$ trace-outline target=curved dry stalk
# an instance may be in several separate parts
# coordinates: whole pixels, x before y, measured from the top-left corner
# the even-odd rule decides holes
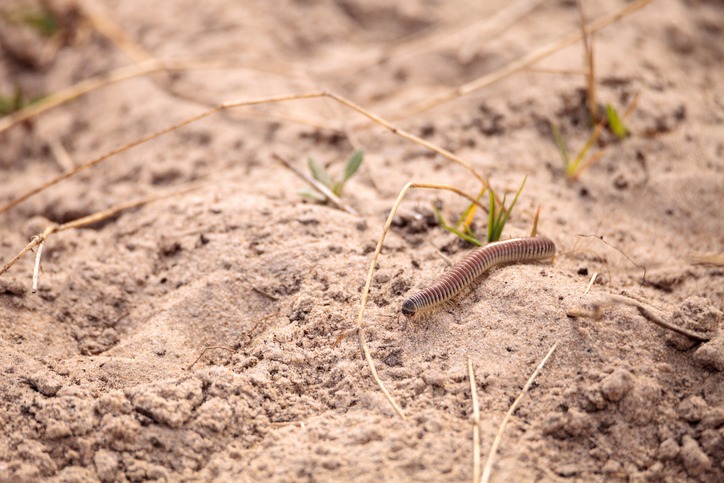
[[[694,264],[709,265],[720,266],[724,266],[724,253],[716,253],[713,252],[709,253],[690,253],[687,257],[690,263]]]
[[[13,113],[0,118],[0,133],[17,124],[32,118],[42,113],[78,98],[92,91],[111,84],[161,71],[175,71],[218,68],[226,68],[229,64],[220,61],[168,60],[162,60],[153,58],[121,67],[110,72],[86,79],[47,96]]]
[[[485,467],[480,482],[487,483],[490,479],[494,457],[502,439],[502,435],[508,422],[532,384],[542,370],[546,363],[558,346],[558,342],[555,342],[546,355],[538,365],[536,369],[530,377],[521,391],[519,395],[512,404],[506,414],[499,428],[489,452]]]
[[[513,61],[502,68],[457,87],[411,107],[400,116],[394,119],[405,118],[423,112],[441,104],[462,96],[466,95],[499,81],[518,71],[530,66],[543,59],[579,41],[585,34],[589,35],[610,25],[644,7],[654,0],[638,0],[621,9],[586,25],[584,29],[579,29],[569,35],[542,47],[517,60]]]
[[[422,35],[414,35],[397,42],[371,55],[366,59],[351,66],[347,65],[341,67],[337,64],[331,69],[319,72],[326,75],[345,74],[347,78],[357,77],[365,71],[384,63],[388,64],[399,59],[405,59],[454,46],[458,47],[458,57],[464,62],[469,62],[473,54],[471,46],[478,46],[487,39],[495,38],[532,11],[545,0],[517,0],[488,16],[482,17],[479,9],[482,3],[472,3],[461,19],[451,22],[443,20],[444,26]]]
[[[105,13],[97,2],[90,2],[87,0],[81,0],[79,5],[84,15],[96,30],[115,44],[118,48],[135,61],[141,61],[151,59],[153,56],[141,45],[128,35],[123,30],[110,16]]]
[[[216,349],[225,350],[231,353],[237,352],[232,348],[225,346],[220,346],[209,346],[205,347],[194,361],[184,369],[188,371],[204,356],[207,351]]]
[[[10,210],[27,199],[52,186],[85,170],[94,166],[115,155],[140,145],[221,111],[234,108],[271,103],[276,103],[297,100],[319,98],[329,98],[361,114],[371,120],[379,124],[393,133],[400,136],[444,157],[462,166],[470,172],[475,178],[479,180],[484,188],[490,187],[487,179],[476,171],[472,166],[451,152],[410,133],[398,128],[384,119],[364,109],[350,100],[330,92],[319,91],[315,92],[264,97],[239,101],[230,101],[221,103],[207,110],[192,116],[165,128],[120,146],[98,157],[65,172],[1,206],[0,213]]]
[[[0,269],[0,276],[7,271],[29,251],[42,243],[44,243],[48,236],[57,230],[58,226],[56,224],[51,226],[47,227],[43,233],[38,235],[34,236],[28,244],[15,256]]]
[[[151,59],[142,62],[122,67],[111,72],[87,79],[45,97],[19,110],[0,119],[0,132],[4,131],[17,124],[27,120],[43,112],[77,98],[91,91],[107,85],[154,72],[162,69],[162,63],[156,59]]]
[[[357,327],[356,329],[361,349],[367,361],[375,381],[383,392],[395,411],[401,418],[405,418],[404,414],[378,376],[375,366],[368,349],[364,335],[364,324],[363,319],[372,279],[377,261],[382,248],[385,237],[390,228],[395,215],[407,191],[412,188],[445,190],[453,192],[467,199],[478,206],[483,207],[478,200],[458,189],[450,186],[434,184],[409,182],[401,190],[396,200],[384,226],[382,234],[378,242],[372,259],[363,291],[357,321]],[[346,333],[338,339],[339,343]]]
[[[568,308],[567,315],[573,317],[585,317],[592,318],[596,320],[600,319],[603,314],[603,307],[620,304],[636,307],[643,317],[661,327],[685,336],[696,342],[708,342],[710,338],[685,328],[672,324],[650,307],[634,299],[620,295],[609,294],[593,303],[593,310],[589,310],[581,308]]]
[[[469,164],[451,152],[397,127],[380,117],[345,98],[330,92],[326,92],[325,96],[330,98],[351,109],[356,111],[395,134],[403,138],[413,142],[439,155],[462,166],[466,169],[477,179],[481,182],[483,188],[489,188],[490,185],[486,177],[480,174]]]
[[[479,483],[481,475],[480,460],[480,416],[477,392],[477,388],[471,359],[468,356],[468,372],[470,384],[473,410],[473,483]]]
[[[44,232],[33,237],[29,243],[14,257],[0,269],[0,276],[7,271],[29,251],[38,246],[42,246],[53,233],[79,228],[99,222],[110,218],[123,211],[137,207],[166,198],[183,194],[198,189],[205,185],[197,185],[169,193],[159,194],[126,203],[82,217],[60,225],[56,224],[47,227]],[[37,273],[40,261],[41,252],[39,249],[34,272],[34,288],[37,284]]]

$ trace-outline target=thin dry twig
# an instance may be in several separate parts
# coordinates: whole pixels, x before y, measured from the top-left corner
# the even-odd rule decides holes
[[[270,319],[279,315],[280,310],[276,310],[275,312],[263,317],[256,321],[252,327],[247,331],[246,335],[249,339],[248,344],[253,340],[253,334],[256,330],[260,324]],[[185,368],[188,372],[203,356],[209,350],[215,349],[219,349],[226,350],[232,353],[236,353],[236,350],[227,346],[217,345],[219,346],[209,346],[205,347],[199,355],[190,365]]]
[[[560,75],[581,76],[586,74],[585,70],[575,69],[561,69],[541,67],[528,67],[524,69],[527,72],[549,74]]]
[[[636,307],[641,315],[648,320],[665,329],[678,333],[698,342],[707,342],[711,338],[693,331],[680,327],[669,322],[652,308],[634,299],[620,295],[608,294],[591,304],[594,308],[590,311],[583,308],[571,308],[567,310],[567,315],[571,317],[584,317],[599,320],[603,314],[603,308],[609,306],[622,304]]]
[[[379,51],[370,51],[365,60],[354,59],[354,64],[342,66],[336,64],[332,69],[317,72],[327,76],[331,74],[346,74],[347,78],[358,77],[367,70],[383,63],[390,64],[399,59],[406,59],[451,46],[458,48],[458,59],[462,62],[470,61],[476,52],[466,46],[477,46],[489,39],[496,37],[541,4],[541,0],[517,0],[508,4],[491,15],[486,15],[481,19],[480,8],[483,2],[471,3],[458,20],[449,21],[438,17],[435,22],[443,28],[432,27],[418,31],[415,35],[389,45]]]
[[[205,185],[195,185],[191,187],[169,193],[159,194],[126,203],[79,218],[63,224],[48,226],[41,234],[34,236],[28,244],[14,257],[0,269],[0,276],[7,271],[29,251],[38,246],[45,243],[51,234],[58,232],[79,228],[105,220],[114,216],[124,211],[156,201],[174,196],[181,195],[200,188]],[[34,274],[34,285],[37,286],[37,275]],[[36,259],[36,271],[39,264],[39,255]]]
[[[321,194],[335,206],[339,209],[355,216],[359,216],[358,212],[343,201],[326,186],[320,182],[293,166],[290,162],[279,155],[275,153],[271,156],[296,175],[306,182]]]
[[[35,264],[33,272],[32,293],[36,293],[37,291],[39,270],[40,270],[40,264],[42,253],[45,243],[44,239],[38,245],[38,251],[37,249]]]
[[[584,294],[588,294],[592,286],[597,278],[598,274],[598,272],[594,272],[584,292]]]
[[[121,67],[110,72],[86,79],[47,96],[19,110],[0,118],[0,132],[4,131],[17,124],[32,118],[46,111],[66,103],[99,88],[136,77],[152,74],[161,71],[179,71],[200,69],[223,68],[229,67],[229,64],[222,61],[206,60],[202,61],[192,60],[162,60],[153,58]]]
[[[408,117],[430,109],[436,106],[454,99],[471,93],[501,80],[518,71],[530,66],[543,59],[579,41],[585,33],[591,34],[610,25],[644,7],[654,0],[638,0],[611,14],[605,16],[587,25],[582,33],[580,29],[560,39],[538,49],[498,70],[450,90],[416,105],[407,110],[400,118]]]
[[[584,56],[586,64],[586,73],[588,97],[588,104],[589,114],[593,123],[597,122],[598,117],[596,99],[595,76],[595,70],[593,48],[593,35],[591,32],[589,40],[589,35],[586,31],[586,19],[581,0],[576,0],[577,6],[579,14],[581,37],[583,41],[584,49]]]
[[[345,98],[330,92],[312,92],[308,93],[273,96],[239,101],[231,101],[220,103],[212,108],[187,118],[170,126],[127,143],[59,175],[52,179],[1,206],[0,213],[10,210],[29,198],[58,183],[98,164],[115,155],[150,141],[158,137],[205,118],[224,110],[240,107],[297,100],[319,98],[329,98],[357,112],[403,138],[413,142],[462,166],[481,182],[483,188],[490,187],[487,178],[479,173],[468,163],[449,151],[401,129],[382,118],[364,109],[360,106]]]
[[[210,350],[217,349],[225,350],[232,353],[233,353],[237,352],[232,348],[225,346],[206,346],[199,355],[190,365],[185,368],[187,371],[191,369],[203,356],[206,352]]]
[[[79,4],[86,19],[92,24],[95,29],[110,40],[115,44],[134,61],[142,61],[147,60],[153,57],[150,53],[137,42],[125,33],[121,27],[108,15],[102,11],[98,2],[90,2],[87,0],[81,0]]]
[[[72,169],[75,165],[75,163],[65,148],[60,140],[56,139],[52,139],[48,141],[48,144],[55,160],[62,170],[66,171]]]
[[[542,370],[546,363],[558,346],[558,342],[555,342],[526,383],[519,395],[511,405],[500,426],[489,452],[485,467],[480,482],[487,483],[490,478],[492,469],[493,461],[502,438],[502,435],[508,422],[534,381]]]
[[[41,234],[33,237],[29,243],[15,256],[0,269],[0,276],[7,271],[19,260],[28,252],[30,251],[41,243],[45,242],[45,241],[50,234],[54,232],[58,229],[58,225],[54,225],[46,228],[44,232]]]
[[[346,337],[356,332],[358,336],[360,347],[368,363],[374,379],[395,411],[401,418],[405,419],[404,414],[383,383],[379,378],[364,337],[364,314],[369,293],[372,279],[377,261],[382,248],[385,237],[391,226],[392,222],[403,199],[408,190],[413,188],[447,190],[455,193],[467,199],[478,206],[483,207],[478,200],[456,188],[450,186],[433,184],[408,182],[401,190],[396,200],[384,226],[382,234],[377,245],[372,259],[363,291],[357,321],[357,328],[351,331],[348,331],[339,336],[335,344],[337,344]]]
[[[479,483],[481,475],[480,446],[480,416],[476,382],[471,359],[468,356],[468,372],[471,390],[471,394],[473,410],[473,483]]]
[[[591,235],[579,234],[576,236],[582,237],[593,238],[598,240],[617,251],[623,256],[632,264],[638,268],[643,270],[642,279],[642,285],[646,285],[646,278],[645,280],[647,270],[645,266],[639,264],[630,258],[627,254],[617,247],[610,243],[604,240],[603,235]]]
[[[696,264],[709,265],[720,266],[724,266],[724,253],[692,253],[687,257],[691,264]]]
[[[255,286],[252,286],[252,290],[269,299],[273,301],[277,301],[280,299],[279,298]]]

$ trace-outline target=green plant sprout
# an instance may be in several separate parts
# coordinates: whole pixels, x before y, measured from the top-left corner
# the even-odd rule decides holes
[[[606,126],[608,126],[612,133],[619,139],[623,139],[629,135],[629,131],[623,123],[623,118],[627,117],[635,107],[636,98],[631,104],[624,115],[620,116],[615,108],[610,104],[606,104],[606,115],[596,126],[586,142],[575,157],[571,158],[570,152],[557,124],[551,122],[550,125],[554,141],[563,161],[566,175],[569,179],[575,180],[588,168],[596,162],[603,155],[603,151],[598,151],[586,159],[586,157],[591,147],[596,143]]]
[[[326,170],[323,166],[316,161],[312,156],[308,157],[308,165],[313,178],[318,181],[331,190],[334,195],[341,197],[344,185],[358,170],[362,163],[364,156],[364,150],[355,150],[347,161],[342,178],[339,180],[334,179]],[[308,199],[318,202],[325,202],[326,198],[318,192],[307,189],[299,191],[300,195]]]
[[[619,115],[614,106],[607,102],[606,107],[606,113],[608,121],[608,125],[610,129],[613,133],[618,139],[622,139],[628,136],[629,132],[625,126],[622,119]]]
[[[2,12],[2,17],[11,24],[16,25],[21,25],[26,26],[35,30],[43,36],[47,38],[53,37],[61,28],[52,13],[48,9],[38,8],[34,8],[28,5],[20,5],[11,9],[7,9]]]
[[[478,201],[487,192],[489,193],[490,205],[489,212],[487,240],[488,243],[498,241],[527,180],[526,176],[509,207],[505,206],[507,194],[504,195],[499,207],[496,204],[496,199],[495,192],[490,188],[486,188],[481,191],[477,197]],[[478,206],[471,203],[463,212],[453,226],[448,225],[439,210],[433,205],[433,210],[442,227],[448,231],[476,246],[482,246],[483,244],[474,234],[471,228],[472,220]],[[531,236],[534,236],[537,229],[538,214],[536,214],[533,231]]]
[[[565,173],[568,178],[574,180],[578,178],[582,173],[601,157],[602,152],[596,153],[585,161],[585,158],[589,150],[598,139],[603,129],[605,123],[605,119],[598,123],[586,142],[576,155],[572,158],[568,147],[557,124],[551,122],[551,129],[555,143],[563,160]]]

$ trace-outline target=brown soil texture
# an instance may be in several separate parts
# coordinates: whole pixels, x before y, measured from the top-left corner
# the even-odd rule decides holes
[[[154,57],[204,63],[196,68],[141,76],[103,87],[0,133],[0,203],[5,203],[64,171],[224,101],[329,90],[460,156],[488,177],[498,193],[513,192],[529,177],[502,238],[529,234],[538,204],[542,205],[538,231],[556,242],[558,253],[553,262],[506,265],[486,274],[472,292],[419,321],[399,318],[401,302],[444,272],[472,248],[435,222],[433,204],[451,221],[469,202],[449,192],[414,190],[404,199],[377,263],[365,318],[367,341],[380,376],[407,416],[398,418],[373,380],[354,336],[335,346],[336,337],[354,327],[373,251],[398,192],[407,181],[445,183],[475,195],[481,186],[464,168],[406,140],[329,99],[296,100],[223,111],[110,158],[0,214],[0,260],[4,265],[44,228],[150,195],[201,183],[197,190],[129,210],[93,226],[54,234],[45,245],[37,294],[30,291],[35,256],[31,252],[0,277],[0,481],[464,481],[473,477],[473,410],[466,360],[473,360],[480,406],[481,453],[484,462],[503,416],[551,345],[560,344],[507,426],[493,466],[493,481],[724,481],[724,266],[692,262],[691,254],[724,252],[724,6],[718,1],[659,0],[594,35],[597,100],[622,112],[638,96],[636,107],[625,121],[632,135],[620,141],[607,129],[590,152],[603,154],[576,182],[566,179],[550,126],[556,123],[573,154],[590,135],[581,42],[485,88],[410,116],[408,108],[500,68],[579,28],[576,1],[545,1],[514,23],[490,23],[513,2],[304,0],[231,2],[179,0],[160,2],[106,0],[95,6]],[[120,48],[73,11],[73,2],[53,1],[66,34],[53,45],[30,28],[1,21],[0,93],[7,96],[19,85],[27,98],[45,95],[133,62]],[[306,172],[306,157],[313,156],[336,176],[355,147],[366,151],[362,169],[346,184],[343,198],[359,216],[299,196],[306,184],[273,158],[278,154]],[[567,317],[570,308],[589,308],[607,294],[624,294],[648,304],[670,322],[704,333],[712,341],[694,344],[653,324],[633,306],[610,306],[597,319]],[[630,2],[584,2],[587,19],[594,20]],[[484,237],[487,220],[480,212],[474,227]],[[227,346],[209,351],[188,368],[206,346]]]

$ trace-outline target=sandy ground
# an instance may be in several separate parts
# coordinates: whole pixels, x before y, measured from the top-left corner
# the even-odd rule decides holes
[[[100,7],[128,36],[157,58],[227,62],[230,66],[140,77],[109,86],[0,133],[0,202],[4,203],[68,168],[203,110],[213,102],[330,89],[463,158],[488,176],[499,193],[528,181],[503,237],[528,234],[539,202],[542,206],[539,231],[555,241],[559,254],[552,263],[512,265],[492,270],[472,293],[423,321],[406,322],[397,316],[403,299],[434,281],[448,267],[441,253],[456,261],[471,248],[437,226],[430,210],[434,202],[452,220],[468,203],[450,193],[415,190],[404,201],[378,262],[365,318],[369,348],[381,377],[408,417],[399,419],[376,385],[353,337],[334,347],[335,337],[353,327],[372,254],[396,195],[406,181],[447,183],[474,195],[481,187],[465,169],[393,134],[329,100],[296,101],[220,113],[107,160],[0,215],[0,260],[4,264],[49,224],[64,222],[135,199],[201,182],[211,185],[132,210],[92,227],[55,234],[45,246],[38,294],[31,293],[32,253],[0,277],[0,481],[459,481],[473,478],[472,403],[466,361],[472,359],[480,404],[481,453],[484,461],[503,416],[543,356],[556,341],[558,348],[509,423],[493,466],[493,481],[724,481],[724,267],[691,263],[690,253],[724,252],[724,10],[720,1],[661,0],[595,35],[598,100],[623,108],[639,94],[638,106],[627,122],[633,134],[622,142],[604,132],[601,159],[577,181],[566,180],[548,125],[557,123],[573,151],[589,137],[583,76],[521,71],[491,86],[418,114],[403,117],[406,108],[499,68],[577,29],[578,14],[573,1],[546,1],[518,21],[495,31],[488,21],[509,2],[409,1],[266,2],[105,0]],[[82,20],[67,17],[73,35],[49,57],[38,34],[3,23],[0,92],[7,95],[18,85],[33,98],[130,63],[125,53]],[[360,216],[303,200],[297,193],[306,184],[274,160],[276,153],[304,169],[309,154],[338,174],[355,146],[366,150],[364,165],[342,196]],[[626,294],[650,305],[669,320],[714,338],[695,345],[649,322],[634,307],[610,306],[599,320],[567,317],[570,307],[586,307],[607,294]],[[537,64],[537,68],[581,71],[582,47],[580,42]],[[625,6],[626,1],[583,2],[592,20]],[[235,351],[212,350],[187,370],[204,347],[224,345]],[[600,274],[588,294],[584,293],[594,271]],[[480,215],[475,226],[483,234],[487,223]],[[57,155],[63,145],[71,160]]]

